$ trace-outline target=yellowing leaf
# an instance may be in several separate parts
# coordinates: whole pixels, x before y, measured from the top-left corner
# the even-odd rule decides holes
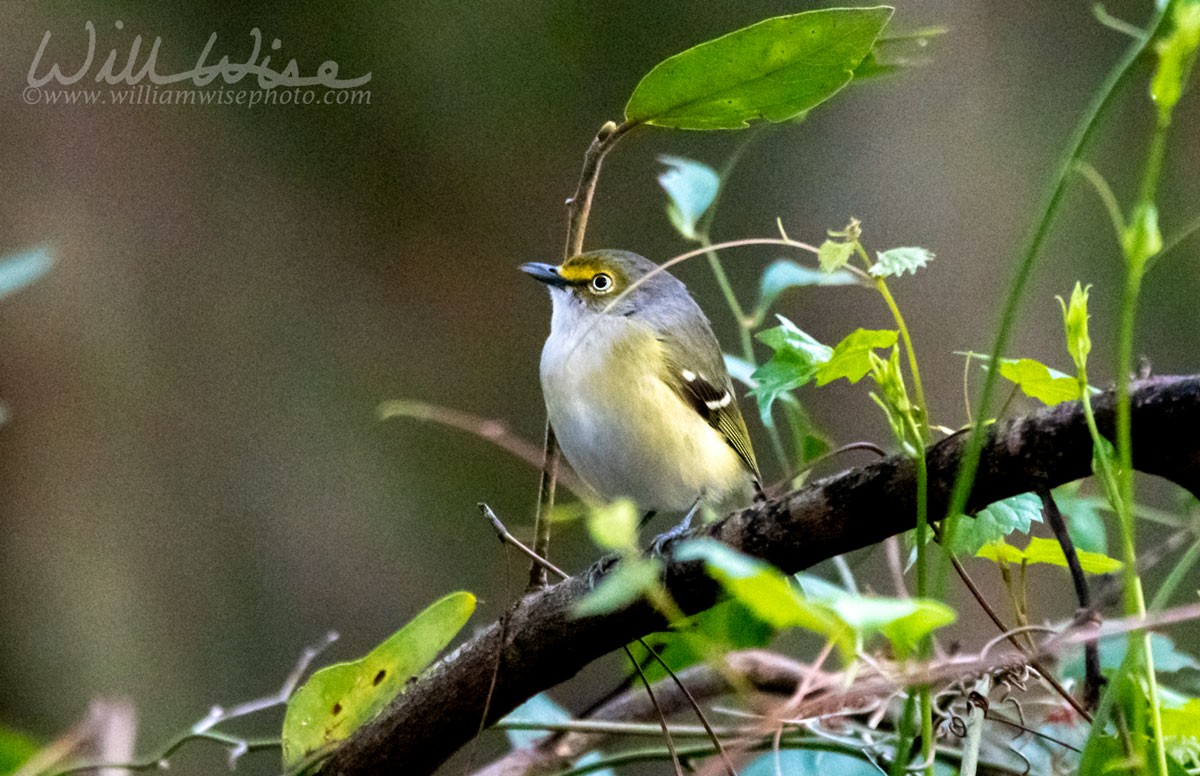
[[[1064,401],[1076,400],[1080,398],[1079,382],[1074,378],[1055,372],[1036,360],[1026,358],[1017,360],[1003,359],[998,370],[1001,375],[1017,385],[1020,390],[1028,396],[1051,406]]]
[[[398,631],[360,660],[326,666],[315,673],[288,700],[282,731],[282,750],[285,769],[292,770],[312,754],[337,744],[375,716],[397,696],[403,692],[408,682],[426,668],[461,629],[474,611],[477,598],[468,592],[457,592],[446,596],[429,606]]]
[[[1002,540],[990,543],[984,546],[976,553],[977,557],[1017,564],[1048,564],[1067,568],[1067,562],[1060,545],[1056,540],[1033,537],[1026,548],[1022,550],[1007,544]],[[1101,554],[1076,550],[1082,568],[1085,573],[1096,574],[1114,573],[1122,568],[1122,562]]]

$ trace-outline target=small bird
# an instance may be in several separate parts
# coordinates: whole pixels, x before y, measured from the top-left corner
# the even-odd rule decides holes
[[[606,501],[627,496],[645,510],[678,512],[694,509],[700,501],[718,507],[738,506],[737,501],[761,492],[758,466],[722,354],[709,322],[682,282],[640,255],[626,251],[600,250],[574,256],[561,264],[525,263],[519,269],[549,286],[552,303],[551,331],[541,355],[540,376],[549,419],[562,451],[575,472]]]

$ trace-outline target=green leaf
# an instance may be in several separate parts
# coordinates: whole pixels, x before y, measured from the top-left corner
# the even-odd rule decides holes
[[[809,574],[799,578],[805,595],[779,570],[762,561],[746,556],[711,538],[686,541],[677,548],[675,558],[681,561],[704,560],[709,574],[720,583],[727,594],[775,628],[799,627],[822,635],[836,644],[844,661],[848,663],[854,659],[856,649],[866,635],[879,632],[889,639],[900,655],[910,654],[919,640],[934,629],[955,620],[954,612],[940,602],[918,599],[898,599],[855,596]]]
[[[999,369],[1001,376],[1016,384],[1019,389],[1026,395],[1050,406],[1066,401],[1077,400],[1081,397],[1078,380],[1056,371],[1033,359],[1002,359]]]
[[[1067,561],[1058,540],[1031,537],[1028,546],[1023,550],[1014,547],[1001,540],[989,543],[976,552],[977,557],[1017,564],[1047,564],[1067,568]],[[1085,573],[1096,574],[1108,574],[1119,570],[1123,565],[1121,561],[1100,554],[1077,550],[1080,565]]]
[[[777,629],[798,627],[823,635],[837,643],[844,659],[849,662],[854,656],[855,639],[849,629],[828,608],[810,604],[784,574],[769,564],[745,555],[715,540],[709,539],[695,539],[681,543],[675,551],[675,559],[682,561],[704,561],[709,574],[720,583],[729,596],[742,604],[758,618]]]
[[[1077,369],[1081,374],[1086,368],[1087,358],[1091,348],[1091,342],[1088,330],[1088,299],[1091,286],[1084,287],[1077,281],[1071,295],[1069,304],[1060,297],[1056,297],[1062,307],[1068,350]]]
[[[823,102],[850,82],[853,71],[869,52],[893,13],[891,7],[826,9],[772,18],[693,47],[658,64],[637,85],[625,109],[626,120],[670,128],[706,130],[744,128],[753,120],[785,121]]]
[[[1079,483],[1075,482],[1054,490],[1053,495],[1066,521],[1068,532],[1077,549],[1103,554],[1108,554],[1107,529],[1104,517],[1095,499],[1079,497]]]
[[[829,240],[825,240],[818,249],[818,260],[821,270],[826,273],[831,273],[843,269],[854,254],[854,244],[850,242],[845,242]]]
[[[763,316],[781,293],[792,288],[815,286],[845,286],[858,284],[857,280],[849,271],[841,270],[832,272],[815,270],[788,259],[778,259],[770,264],[764,272],[761,279],[758,307],[758,314]]]
[[[590,509],[586,523],[590,536],[595,543],[606,550],[625,550],[636,549],[638,525],[640,521],[640,515],[634,503],[628,499],[618,499],[612,502]]]
[[[830,358],[833,351],[813,338],[783,316],[778,316],[779,326],[761,332],[755,337],[774,351],[772,358],[753,372],[751,378],[757,385],[749,392],[756,397],[764,425],[771,425],[771,408],[775,400],[792,390],[810,382],[816,374],[819,366]]]
[[[37,250],[0,260],[0,298],[10,294],[34,282],[49,270],[53,263],[49,253],[43,250]]]
[[[694,241],[700,238],[696,231],[696,224],[715,199],[721,183],[719,174],[709,166],[699,162],[677,156],[661,155],[658,160],[669,168],[658,176],[658,181],[669,196],[668,213],[671,222],[684,238]]]
[[[917,269],[924,267],[934,258],[934,254],[926,249],[918,247],[900,247],[877,253],[877,262],[869,268],[871,276],[884,277],[899,276],[907,272],[915,274]]]
[[[573,615],[580,618],[605,614],[621,609],[640,599],[659,585],[662,571],[662,564],[656,559],[631,556],[623,559],[613,572],[603,577],[599,584],[574,607]]]
[[[760,619],[740,601],[726,600],[707,610],[672,625],[671,631],[650,636],[645,639],[662,659],[676,671],[707,659],[715,652],[720,652],[766,646],[775,634],[775,629]],[[655,681],[668,675],[658,661],[650,660],[643,670],[649,680]]]
[[[1042,521],[1042,507],[1040,498],[1034,493],[1023,493],[991,504],[977,512],[974,517],[960,516],[955,522],[955,527],[946,548],[953,553],[960,555],[973,555],[986,544],[1001,539],[1015,531],[1026,534],[1030,531],[1032,523]]]
[[[797,578],[809,601],[826,605],[850,628],[860,634],[881,633],[892,645],[898,656],[905,657],[913,655],[921,639],[936,629],[956,621],[956,612],[945,604],[932,599],[879,597],[855,595],[811,574],[796,574]]]
[[[1161,709],[1163,735],[1175,737],[1200,738],[1200,698],[1193,698],[1181,706],[1173,708],[1165,708]]]
[[[842,340],[834,349],[830,357],[816,371],[817,386],[822,386],[837,379],[844,377],[851,383],[856,383],[871,370],[870,353],[877,348],[891,348],[897,341],[899,332],[892,330],[874,330],[858,329]]]
[[[285,770],[295,768],[309,756],[341,741],[371,719],[407,687],[408,683],[428,666],[461,629],[474,611],[476,600],[474,594],[458,592],[446,596],[431,605],[360,660],[330,665],[318,671],[288,699],[281,738]]]
[[[0,727],[0,773],[5,775],[14,773],[34,755],[39,749],[37,742],[25,734],[6,728]]]

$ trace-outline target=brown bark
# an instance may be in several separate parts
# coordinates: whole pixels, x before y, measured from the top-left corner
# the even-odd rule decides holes
[[[844,552],[864,548],[915,526],[915,468],[911,460],[895,456],[809,484],[798,490],[692,531],[690,536],[708,535],[792,573]],[[500,644],[501,625],[495,623],[436,664],[375,720],[355,733],[328,761],[322,772],[342,776],[430,773],[476,734]],[[603,558],[589,572],[527,595],[513,607],[487,721],[493,723],[532,695],[569,679],[591,661],[663,626],[662,618],[645,601],[598,617],[573,618],[572,608],[614,564]],[[1092,446],[1079,403],[1066,403],[994,425],[989,431],[967,511],[1016,494],[1050,488],[1091,475]],[[1133,384],[1134,465],[1139,471],[1167,478],[1200,497],[1200,376],[1154,378]],[[943,516],[966,438],[962,435],[943,440],[928,449],[930,516]],[[716,603],[718,590],[698,563],[669,563],[666,577],[669,592],[685,612],[698,612]],[[1114,398],[1109,392],[1094,399],[1101,432],[1111,437]]]

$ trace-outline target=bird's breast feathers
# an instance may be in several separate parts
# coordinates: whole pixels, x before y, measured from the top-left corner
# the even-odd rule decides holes
[[[699,495],[717,502],[746,488],[750,479],[741,460],[722,434],[711,426],[663,378],[667,368],[663,345],[648,326],[622,316],[582,315],[582,308],[568,298],[555,298],[552,330],[542,353],[541,378],[550,420],[566,458],[578,474],[604,499],[629,496],[645,509],[686,510]]]

